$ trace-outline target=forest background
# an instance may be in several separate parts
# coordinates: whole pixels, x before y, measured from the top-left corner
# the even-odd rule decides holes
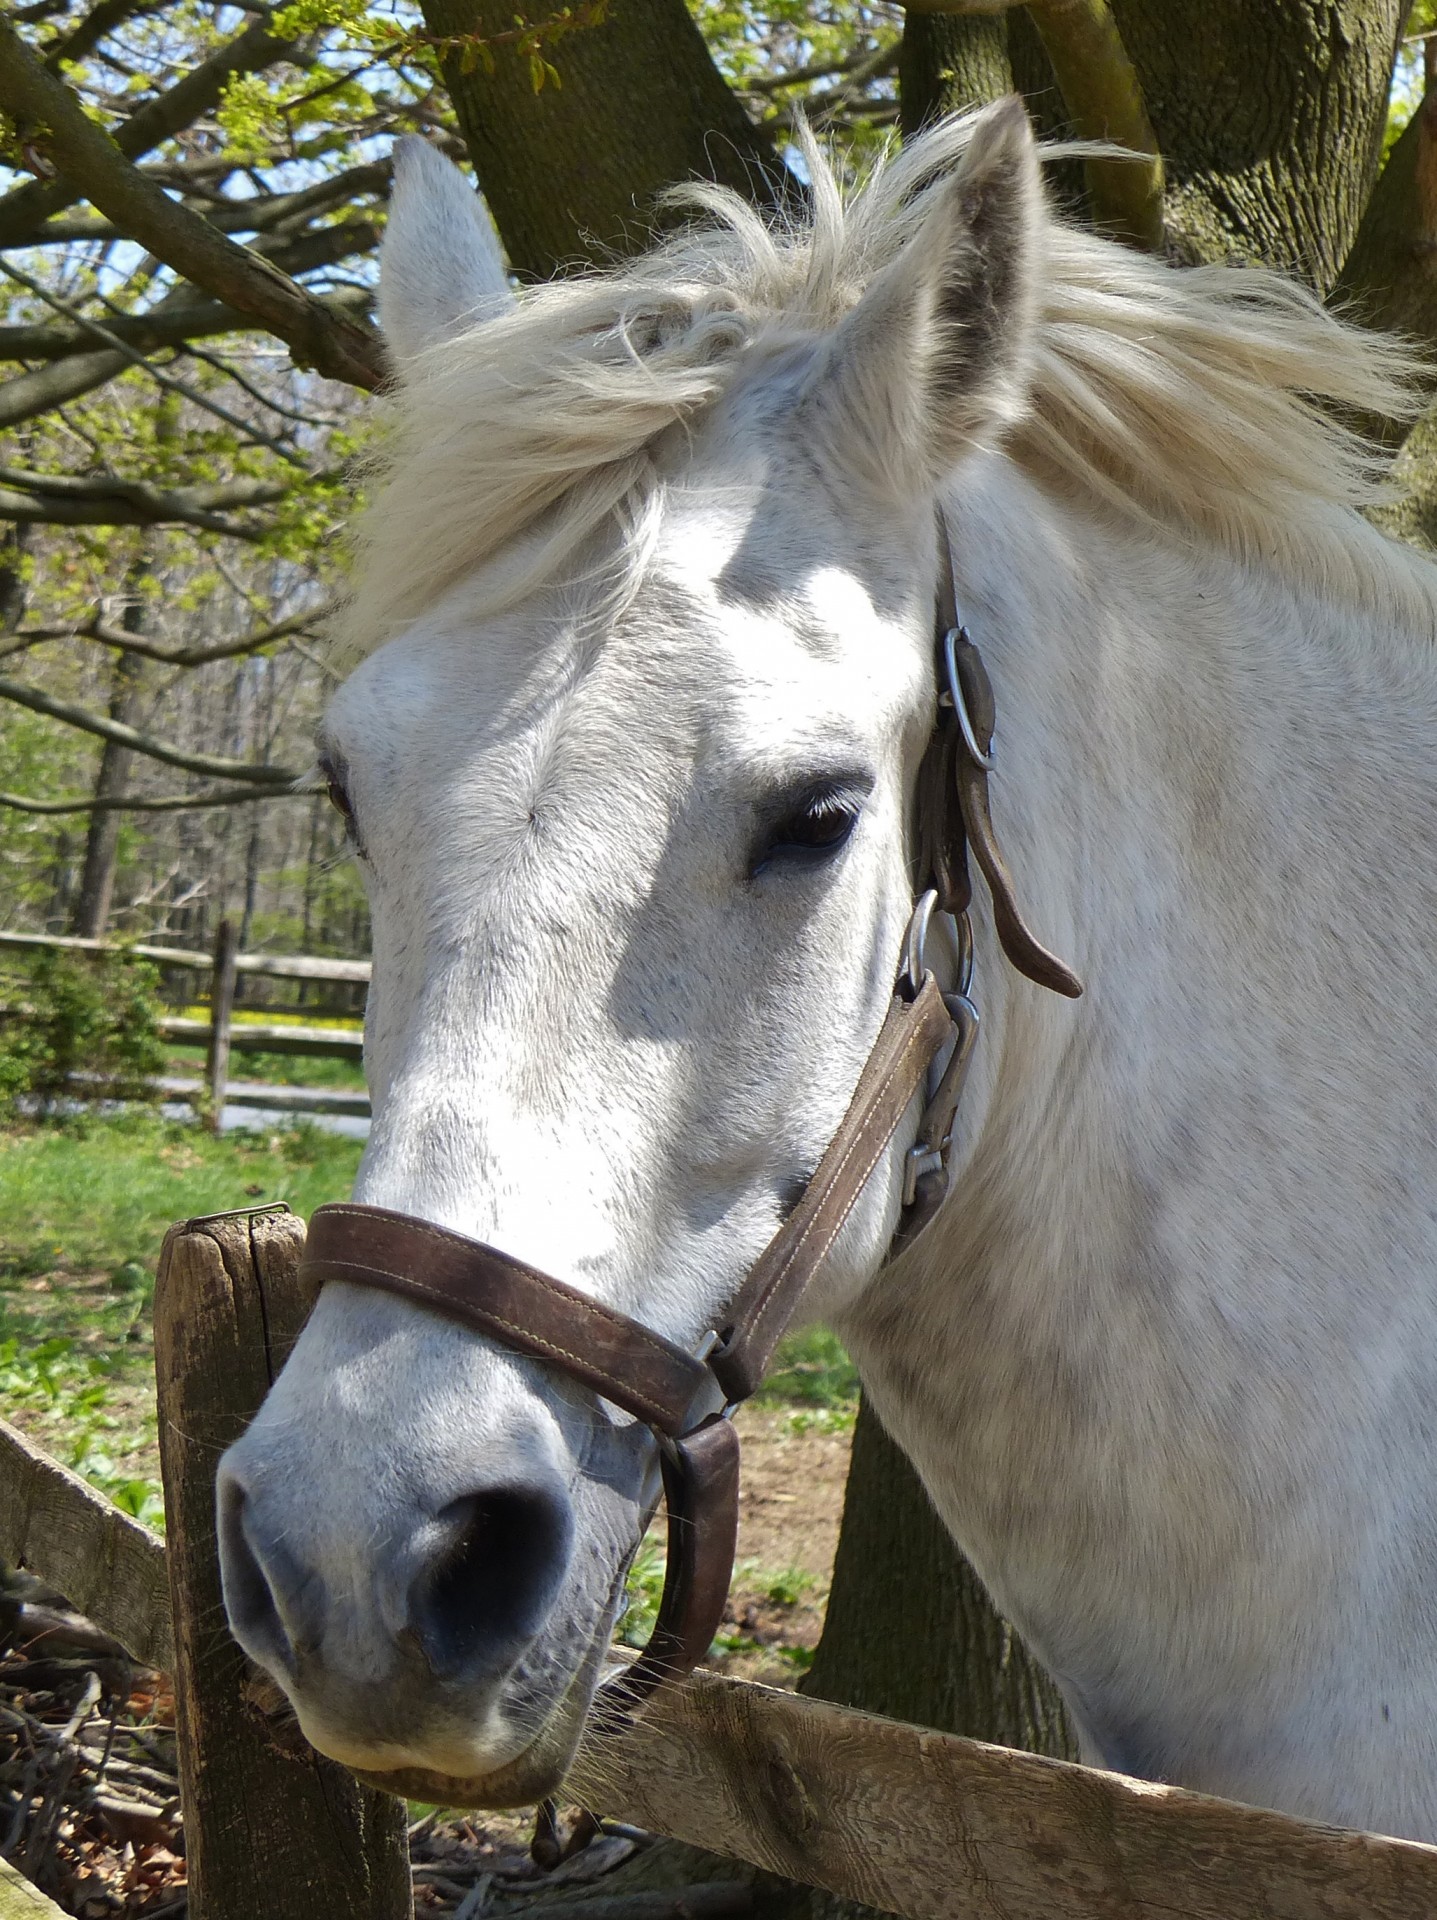
[[[1071,208],[1182,260],[1263,257],[1375,318],[1430,335],[1437,176],[1424,102],[1435,0],[1410,8],[1390,0],[1219,0],[1049,0],[1029,8],[953,0],[937,11],[826,0],[586,0],[513,12],[510,0],[306,0],[238,6],[187,0],[31,0],[0,8],[0,475],[0,927],[206,945],[219,918],[237,919],[241,947],[358,956],[368,949],[363,893],[322,793],[295,791],[326,684],[324,620],[343,588],[343,534],[383,412],[364,396],[385,374],[371,315],[394,137],[417,131],[476,169],[519,279],[537,278],[633,245],[650,228],[658,189],[705,172],[768,202],[793,194],[790,133],[801,112],[861,171],[884,140],[942,109],[1020,86],[1043,130],[1115,136],[1169,164],[1056,173]]]

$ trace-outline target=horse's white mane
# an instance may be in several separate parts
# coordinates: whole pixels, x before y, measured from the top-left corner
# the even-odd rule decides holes
[[[682,195],[703,219],[632,262],[525,292],[512,312],[436,344],[407,368],[376,497],[358,525],[359,586],[345,623],[345,651],[363,654],[399,631],[449,587],[520,534],[530,533],[498,591],[508,603],[540,584],[611,514],[636,511],[654,488],[649,448],[668,428],[697,419],[731,383],[752,346],[818,337],[835,327],[879,269],[914,236],[968,141],[971,117],[943,122],[894,154],[848,197],[819,150],[810,142],[811,210],[802,222],[767,222],[730,191],[703,186]],[[1287,567],[1315,589],[1432,613],[1432,597],[1409,557],[1340,510],[1387,498],[1387,464],[1344,420],[1412,415],[1424,368],[1409,348],[1329,314],[1309,292],[1263,269],[1212,267],[1178,270],[1049,215],[1046,219],[1043,305],[1028,415],[1010,434],[1006,450],[1044,482]]]

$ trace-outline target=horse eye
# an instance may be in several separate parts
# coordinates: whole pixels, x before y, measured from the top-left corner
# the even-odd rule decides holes
[[[763,872],[775,858],[815,862],[838,851],[850,838],[861,812],[861,798],[849,789],[825,787],[811,792],[767,828],[750,867],[751,876]]]
[[[346,791],[338,780],[331,778],[327,784],[327,795],[331,804],[343,818],[348,826],[354,823],[354,811]]]

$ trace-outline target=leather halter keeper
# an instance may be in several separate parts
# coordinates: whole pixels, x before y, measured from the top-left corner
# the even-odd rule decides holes
[[[970,845],[993,895],[995,929],[1011,962],[1038,983],[1074,997],[1083,990],[1075,975],[1032,936],[1016,906],[1011,875],[996,843],[987,796],[993,721],[992,693],[981,660],[957,619],[947,533],[940,531],[939,718],[918,779],[922,869],[934,882],[915,910],[898,984],[847,1111],[800,1200],[748,1273],[721,1324],[695,1355],[597,1300],[495,1248],[403,1213],[355,1203],[322,1205],[312,1217],[301,1269],[312,1287],[338,1280],[386,1290],[449,1318],[574,1380],[647,1425],[658,1440],[668,1519],[665,1582],[654,1632],[636,1662],[601,1688],[595,1702],[599,1729],[619,1727],[658,1685],[685,1677],[705,1656],[720,1622],[731,1576],[737,1534],[739,1445],[730,1415],[760,1385],[781,1335],[942,1052],[951,1049],[907,1157],[904,1208],[893,1246],[908,1246],[946,1199],[952,1125],[978,1022],[964,979],[946,996],[922,955],[932,910],[965,916],[971,894],[966,855]]]

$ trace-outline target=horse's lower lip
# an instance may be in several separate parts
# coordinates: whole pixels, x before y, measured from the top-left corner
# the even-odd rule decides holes
[[[562,1784],[582,1738],[595,1687],[609,1647],[607,1630],[590,1650],[531,1743],[513,1759],[489,1774],[461,1778],[413,1766],[382,1773],[357,1768],[351,1769],[363,1784],[406,1798],[457,1807],[500,1809],[531,1806],[555,1793]]]
[[[403,1798],[461,1808],[501,1809],[530,1806],[558,1791],[567,1770],[569,1755],[556,1761],[534,1756],[532,1748],[493,1774],[464,1779],[412,1768],[382,1775],[359,1770],[355,1776],[361,1783]]]
[[[587,1690],[572,1685],[529,1745],[512,1760],[488,1774],[461,1778],[413,1766],[383,1773],[353,1769],[362,1783],[407,1798],[458,1807],[497,1809],[529,1806],[553,1794],[562,1783],[580,1741],[589,1704]]]

